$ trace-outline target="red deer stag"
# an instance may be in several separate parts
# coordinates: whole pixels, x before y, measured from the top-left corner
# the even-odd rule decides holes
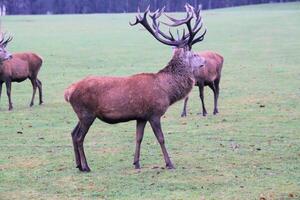
[[[161,127],[161,118],[167,110],[169,106],[188,95],[194,85],[193,69],[204,64],[204,60],[199,56],[188,50],[188,46],[194,44],[203,40],[205,32],[199,36],[195,36],[200,30],[201,23],[197,23],[193,29],[191,27],[192,14],[187,8],[187,17],[177,22],[174,26],[187,25],[189,32],[188,34],[183,33],[182,37],[175,40],[172,34],[169,35],[162,32],[159,28],[159,24],[156,20],[162,15],[164,9],[158,10],[154,13],[149,13],[149,7],[143,15],[139,13],[136,18],[136,22],[131,24],[133,26],[139,24],[143,25],[146,30],[160,42],[166,45],[177,47],[172,58],[165,68],[156,73],[146,73],[138,74],[127,77],[107,77],[91,76],[72,84],[65,91],[65,100],[70,103],[78,117],[79,121],[74,129],[71,133],[72,137],[76,163],[77,168],[81,171],[89,172],[90,170],[86,158],[83,145],[84,139],[90,127],[96,118],[111,124],[136,120],[136,147],[134,159],[134,165],[136,169],[140,169],[140,149],[146,123],[149,121],[155,135],[161,147],[165,162],[168,169],[174,168],[167,151],[165,144],[164,136]],[[153,22],[152,27],[148,22],[147,18],[149,14]],[[201,21],[200,18],[195,21]]]
[[[221,55],[215,52],[209,51],[205,51],[198,54],[199,55],[204,58],[206,62],[204,66],[194,71],[195,81],[196,79],[196,83],[195,85],[199,87],[200,99],[201,99],[202,107],[202,115],[206,117],[207,113],[204,102],[204,86],[209,86],[212,90],[214,93],[214,109],[213,113],[215,116],[218,112],[218,105],[219,89],[219,85],[221,77],[221,73],[224,59]],[[181,117],[185,117],[187,114],[187,103],[189,98],[188,96],[185,98],[183,110],[181,116]]]
[[[5,49],[7,44],[12,40],[12,36],[5,40],[4,38],[4,34],[2,34],[2,39],[0,45],[0,96],[1,98],[2,85],[5,81],[6,86],[8,99],[9,103],[9,110],[13,109],[11,98],[11,82],[21,82],[27,79],[30,79],[33,88],[33,92],[31,101],[30,106],[33,106],[36,91],[37,87],[39,91],[39,103],[41,104],[43,103],[42,98],[42,85],[41,81],[37,77],[37,76],[42,64],[42,59],[37,55],[33,53],[20,53],[10,54],[9,58],[4,55],[8,53]]]

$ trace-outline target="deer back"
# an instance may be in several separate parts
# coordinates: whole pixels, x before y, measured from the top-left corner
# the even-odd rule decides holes
[[[195,76],[195,79],[200,79],[205,81],[206,82],[211,82],[220,77],[221,75],[222,68],[223,64],[223,57],[219,54],[215,52],[209,51],[204,51],[197,54],[204,58],[205,58],[206,63],[204,66],[204,67],[199,68],[194,72]]]

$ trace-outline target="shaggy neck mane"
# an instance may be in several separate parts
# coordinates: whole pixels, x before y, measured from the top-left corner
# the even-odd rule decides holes
[[[187,96],[188,94],[192,89],[194,85],[194,79],[192,70],[188,67],[180,57],[173,57],[171,61],[169,62],[167,66],[158,72],[158,75],[164,77],[162,84],[162,88],[165,90],[169,97],[170,103],[170,105],[183,98]]]
[[[186,75],[189,71],[185,65],[185,64],[180,57],[173,57],[166,67],[159,71],[159,73],[171,73],[175,75],[184,75],[182,76]]]

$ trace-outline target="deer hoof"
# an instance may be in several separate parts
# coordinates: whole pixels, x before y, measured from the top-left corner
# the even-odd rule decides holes
[[[77,165],[76,168],[78,168],[81,172],[82,168],[81,165]]]
[[[32,107],[34,104],[35,103],[30,103],[30,107]]]
[[[182,117],[186,117],[187,116],[186,113],[182,113],[181,116]]]
[[[89,167],[88,166],[83,168],[82,167],[78,169],[81,171],[84,172],[90,172],[91,171]]]
[[[203,115],[201,116],[206,117],[207,113],[205,112],[201,113],[198,113],[198,115]]]
[[[168,164],[166,166],[167,169],[175,169],[175,168],[172,163]]]
[[[134,162],[133,164],[135,167],[135,169],[141,169],[140,164],[139,162]]]
[[[218,110],[214,110],[213,114],[215,115],[219,113]]]
[[[137,169],[137,170],[142,168],[139,166],[141,165],[135,165],[135,169]]]

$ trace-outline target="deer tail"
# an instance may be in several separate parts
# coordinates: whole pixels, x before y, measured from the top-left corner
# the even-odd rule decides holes
[[[70,99],[72,95],[76,88],[77,84],[78,83],[74,83],[68,87],[64,92],[64,97],[66,102],[70,102]]]

